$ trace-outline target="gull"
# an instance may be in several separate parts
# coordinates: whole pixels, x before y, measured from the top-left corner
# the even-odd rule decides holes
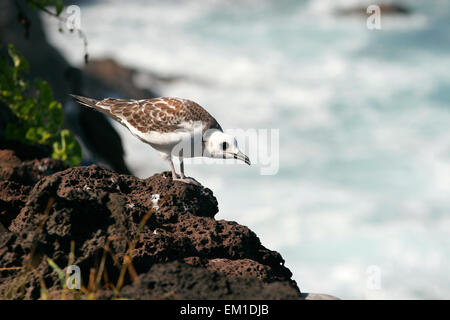
[[[228,159],[238,159],[250,165],[250,159],[239,150],[238,144],[234,136],[224,133],[216,119],[197,103],[187,99],[163,97],[139,100],[108,98],[100,100],[70,94],[78,103],[103,113],[127,128],[136,137],[158,151],[162,157],[168,161],[173,180],[200,185],[195,179],[185,176],[183,158],[192,157],[204,157]],[[180,163],[180,175],[176,173],[172,157],[179,157]]]

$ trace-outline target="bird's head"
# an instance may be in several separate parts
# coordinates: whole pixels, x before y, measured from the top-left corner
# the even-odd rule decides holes
[[[212,158],[234,159],[238,159],[244,162],[249,165],[251,164],[248,156],[240,151],[236,140],[234,136],[221,132],[223,131],[216,130],[209,134],[208,134],[204,142],[204,147],[205,155]]]

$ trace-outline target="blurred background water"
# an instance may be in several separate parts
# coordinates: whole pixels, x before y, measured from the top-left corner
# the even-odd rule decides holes
[[[395,1],[410,10],[410,14],[381,16],[381,30],[368,30],[365,16],[336,14],[340,9],[371,4],[366,1],[223,0],[207,1],[172,0],[130,1],[109,0],[81,2],[81,25],[88,38],[90,57],[111,56],[126,65],[179,79],[158,86],[157,90],[161,95],[189,98],[206,107],[219,121],[224,128],[274,128],[280,130],[279,172],[271,176],[260,175],[259,166],[189,164],[185,171],[213,190],[219,202],[218,219],[235,220],[248,226],[257,233],[265,246],[281,253],[303,292],[325,292],[343,298],[450,298],[449,258],[450,246],[450,3],[446,1]],[[128,164],[140,178],[169,168],[158,154],[117,125],[125,144]],[[58,32],[52,19],[44,16],[50,40],[74,65],[82,65],[83,49],[78,39]],[[369,286],[379,270],[380,287]],[[151,86],[144,78],[139,80],[142,86]]]

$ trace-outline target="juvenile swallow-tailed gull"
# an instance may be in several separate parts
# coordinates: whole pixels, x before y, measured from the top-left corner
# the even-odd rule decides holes
[[[74,95],[70,95],[79,103],[103,113],[128,128],[132,134],[155,149],[159,151],[161,156],[169,162],[173,180],[177,180],[188,183],[199,184],[195,179],[186,177],[184,173],[183,157],[191,157],[232,158],[241,160],[250,166],[250,159],[240,151],[235,137],[225,133],[217,121],[200,105],[190,100],[177,98],[170,98],[166,97],[138,100],[108,98],[100,100]],[[173,165],[172,156],[179,157],[180,163],[180,175],[178,176]]]

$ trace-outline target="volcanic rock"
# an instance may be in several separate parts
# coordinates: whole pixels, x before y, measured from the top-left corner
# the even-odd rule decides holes
[[[42,297],[43,287],[49,292],[58,292],[63,288],[55,265],[62,270],[70,264],[80,267],[82,288],[95,292],[100,299],[119,297],[132,299],[175,298],[198,299],[209,298],[300,299],[300,292],[280,254],[264,247],[257,236],[250,229],[235,222],[215,219],[219,204],[210,189],[173,180],[168,171],[145,179],[119,174],[95,165],[86,167],[71,168],[45,176],[31,169],[21,169],[28,183],[20,184],[20,179],[6,169],[2,171],[7,183],[18,183],[4,190],[26,188],[15,201],[16,209],[4,209],[9,232],[0,233],[0,268],[10,268],[0,270],[0,294],[13,298],[37,299]],[[3,151],[4,158],[13,163],[14,159],[10,152]],[[47,163],[51,159],[41,159],[39,163]],[[42,177],[36,184],[32,184],[38,177]],[[123,287],[122,291],[110,289]],[[35,168],[25,161],[29,168]]]

